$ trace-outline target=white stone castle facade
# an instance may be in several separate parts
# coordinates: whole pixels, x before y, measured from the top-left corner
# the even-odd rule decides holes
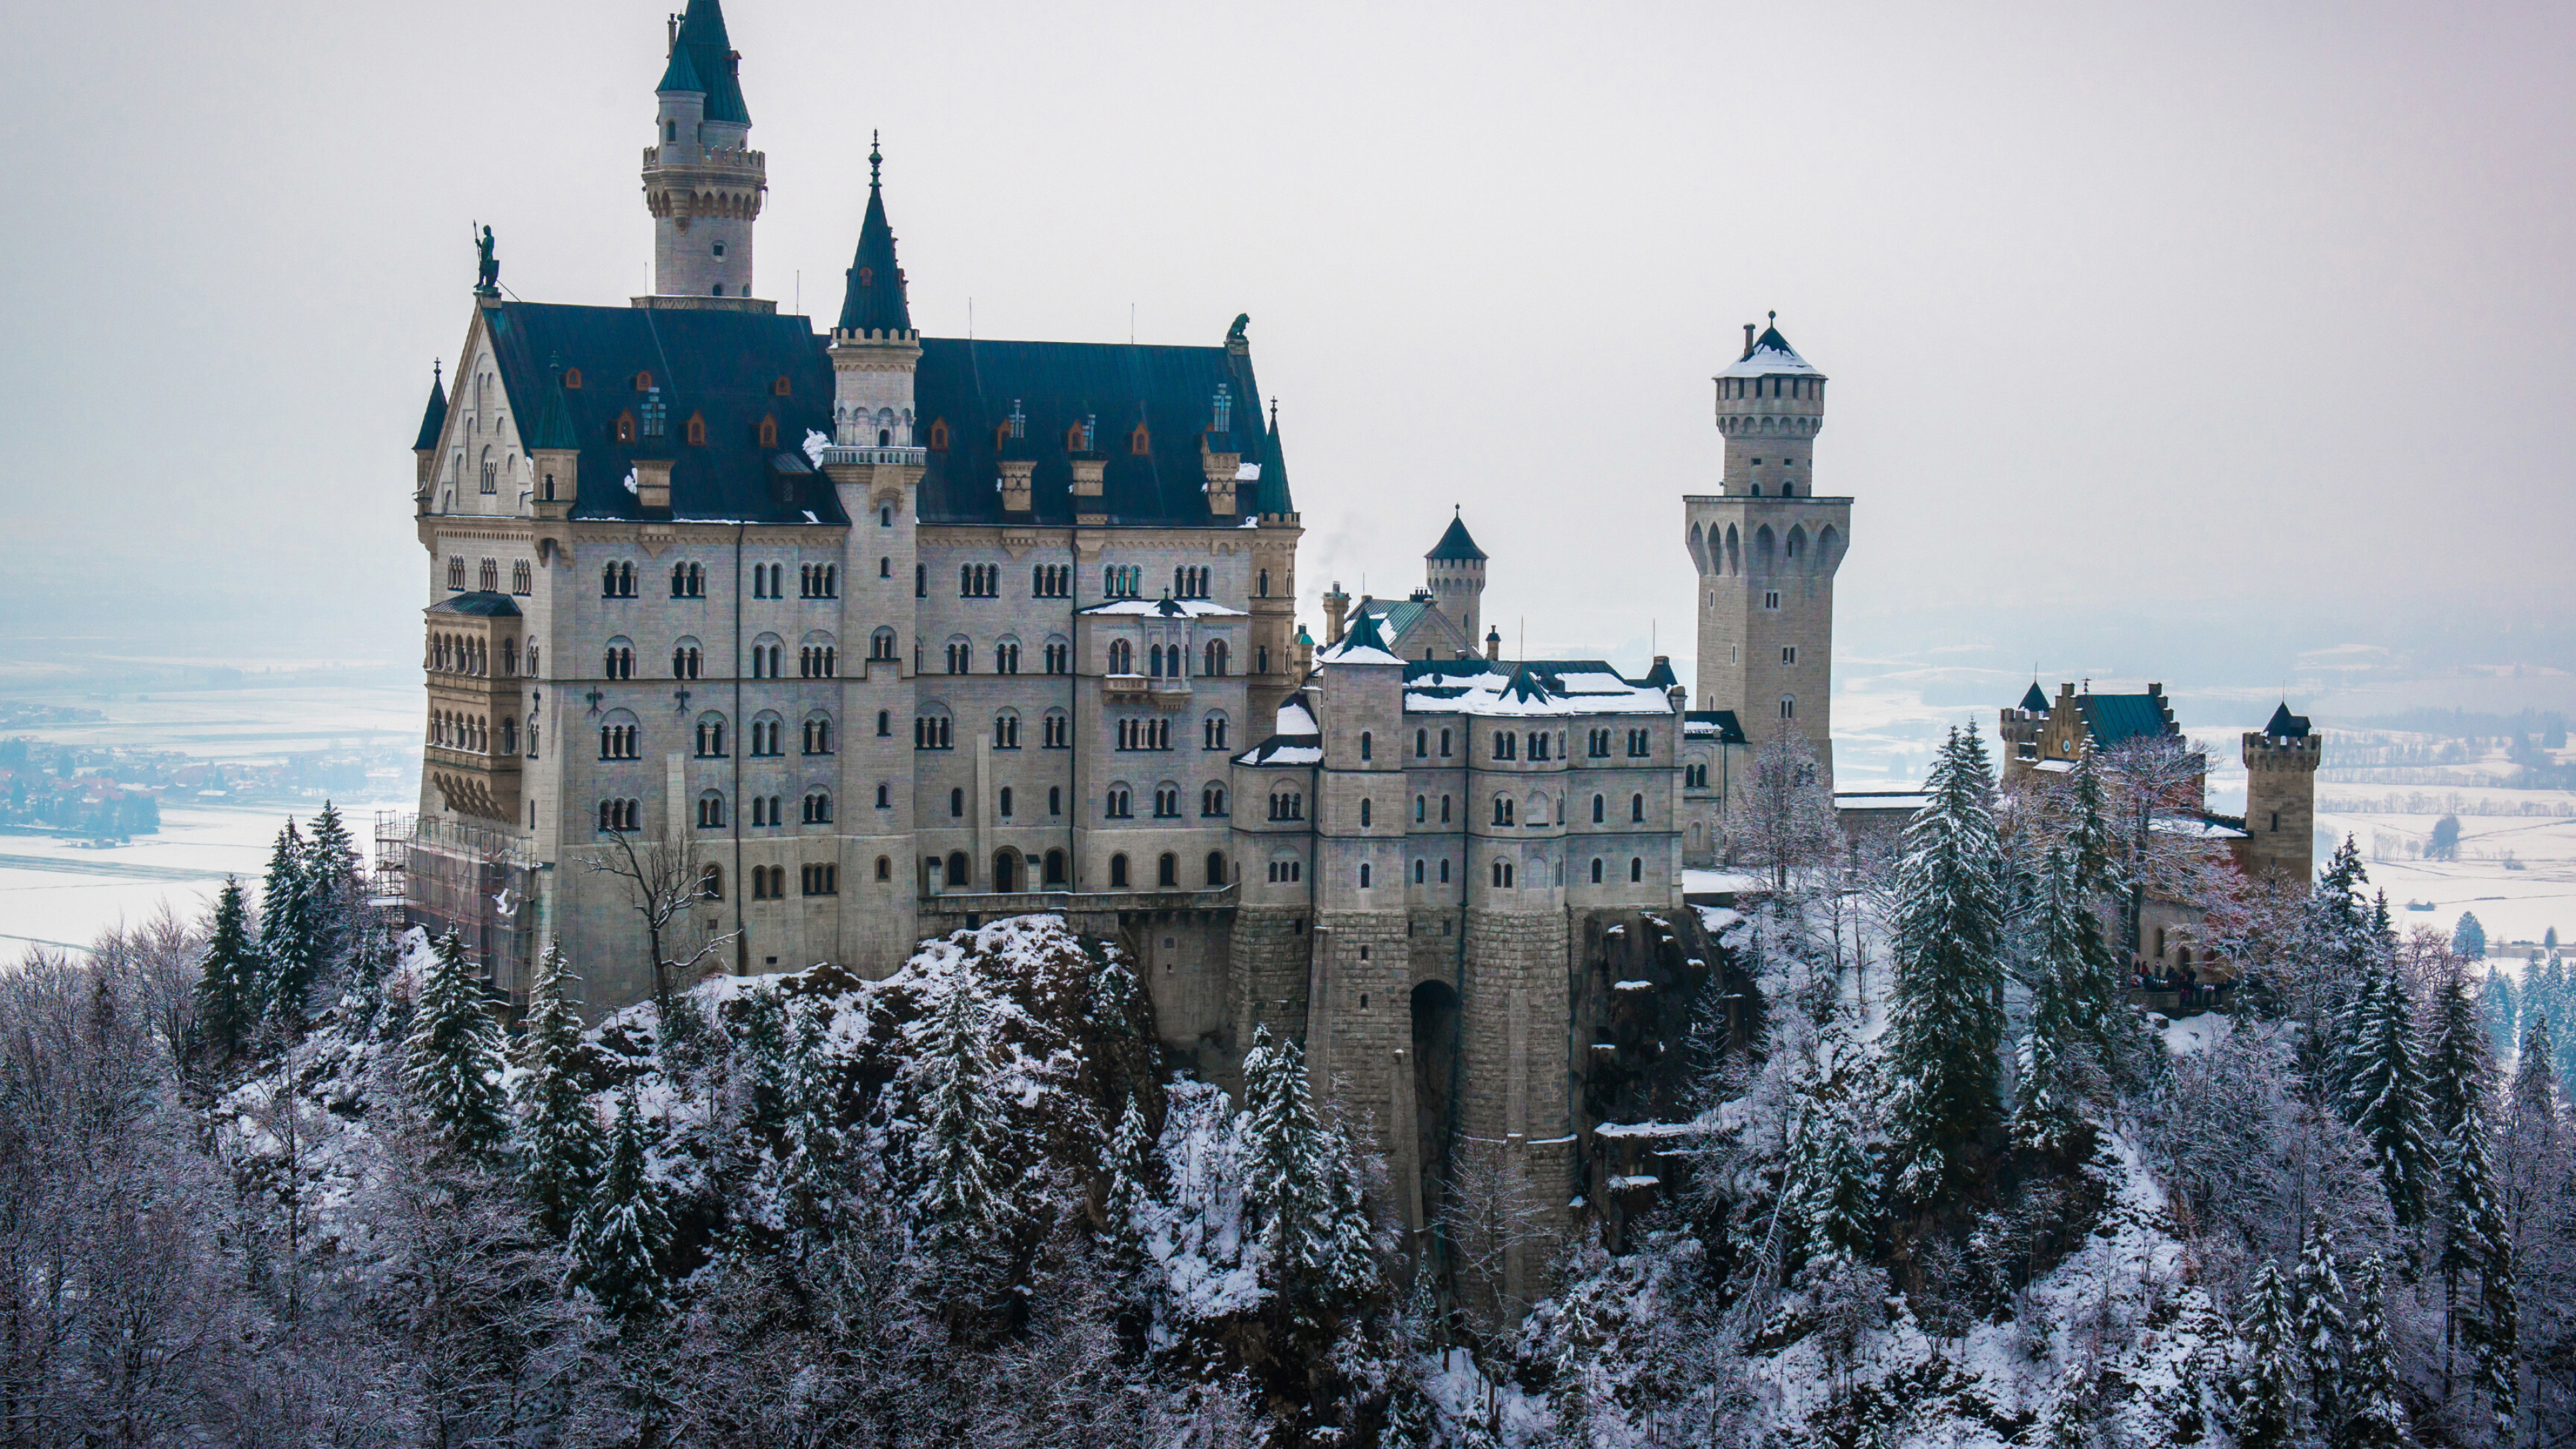
[[[1691,713],[1664,662],[1635,680],[1596,660],[1506,661],[1480,623],[1486,559],[1454,519],[1403,619],[1367,600],[1316,649],[1292,617],[1300,527],[1274,408],[1265,419],[1242,318],[1219,346],[1161,347],[926,338],[913,328],[873,153],[869,202],[838,318],[826,334],[754,295],[753,232],[766,184],[718,4],[694,0],[674,32],[643,177],[656,240],[656,291],[625,308],[531,304],[479,288],[457,369],[433,395],[416,444],[417,531],[428,558],[428,741],[417,823],[394,832],[415,918],[468,933],[502,992],[520,996],[536,945],[560,937],[597,1012],[644,997],[655,981],[633,881],[599,869],[641,840],[680,858],[699,895],[669,926],[666,959],[714,942],[712,968],[754,974],[832,962],[869,976],[892,972],[925,935],[1027,910],[1057,911],[1136,950],[1170,1048],[1226,1081],[1259,1025],[1304,1039],[1321,1085],[1382,1126],[1390,1155],[1421,1170],[1432,1135],[1531,1145],[1533,1182],[1566,1200],[1584,1049],[1567,1003],[1577,953],[1611,927],[1680,909],[1682,864],[1712,857],[1748,745],[1737,711],[1794,720],[1826,756],[1832,574],[1848,534],[1848,500],[1814,497],[1810,478],[1823,379],[1771,331],[1719,380],[1728,459],[1723,495],[1688,500],[1688,549],[1702,576],[1700,680],[1718,710]]]

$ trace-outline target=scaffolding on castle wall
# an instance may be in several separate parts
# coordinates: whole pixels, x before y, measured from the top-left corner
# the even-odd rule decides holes
[[[402,925],[420,927],[435,937],[452,930],[462,939],[471,958],[481,964],[492,987],[515,1004],[524,1004],[534,963],[536,863],[528,856],[524,844],[505,831],[467,821],[403,812],[378,812],[375,825],[376,854],[371,890],[380,904],[398,908]]]

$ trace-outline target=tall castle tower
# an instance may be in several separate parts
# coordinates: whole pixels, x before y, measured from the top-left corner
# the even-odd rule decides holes
[[[2242,754],[2249,773],[2246,818],[2248,875],[2273,876],[2302,887],[2313,877],[2315,775],[2321,760],[2320,738],[2312,732],[2308,718],[2289,713],[2284,700],[2263,730],[2242,736]]]
[[[1699,578],[1697,681],[1703,709],[1733,710],[1756,747],[1784,728],[1798,732],[1813,751],[1830,786],[1832,767],[1830,712],[1833,578],[1848,544],[1851,499],[1815,495],[1813,446],[1822,425],[1825,377],[1801,357],[1776,329],[1747,324],[1743,357],[1716,377],[1716,422],[1725,440],[1721,493],[1686,497],[1686,543]]]
[[[1480,636],[1481,598],[1486,579],[1487,556],[1476,544],[1453,507],[1453,520],[1431,551],[1425,554],[1429,587],[1440,609],[1457,627],[1472,649]]]
[[[644,151],[642,177],[647,207],[655,222],[654,293],[657,297],[750,298],[753,284],[753,227],[766,196],[764,154],[746,147],[750,121],[738,80],[739,53],[730,46],[718,0],[692,0],[671,34],[668,64],[658,89],[657,141]]]

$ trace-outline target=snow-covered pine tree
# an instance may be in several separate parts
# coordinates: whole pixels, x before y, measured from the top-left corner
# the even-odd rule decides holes
[[[360,912],[366,900],[359,853],[335,804],[327,799],[306,841],[303,874],[311,932],[313,962],[318,973],[328,973],[340,969],[357,944]]]
[[[2259,1266],[2239,1330],[2247,1355],[2234,1387],[2238,1442],[2242,1449],[2288,1449],[2297,1433],[2300,1403],[2299,1378],[2301,1359],[2297,1309],[2292,1292],[2274,1260],[2266,1256]]]
[[[756,1179],[755,1199],[773,1208],[776,1225],[788,1231],[793,1260],[809,1264],[837,1235],[845,1204],[838,1065],[831,1048],[828,1031],[830,1008],[817,1000],[782,1009],[794,1034],[785,1099],[783,1139],[776,1152],[766,1159]]]
[[[517,1052],[523,1071],[517,1086],[518,1139],[522,1186],[547,1231],[566,1238],[597,1185],[605,1151],[600,1128],[581,1076],[582,1026],[577,1012],[567,999],[565,963],[559,939],[543,952],[530,991],[529,1012]]]
[[[2343,1041],[2342,1113],[2372,1145],[2395,1221],[2403,1229],[2423,1222],[2438,1164],[2438,1139],[2433,1131],[2412,1004],[2401,971],[2390,961],[2375,966],[2364,994],[2356,1000]]]
[[[260,1002],[264,1015],[289,1028],[299,1025],[317,970],[305,841],[291,818],[277,835],[264,877],[260,922],[260,946],[264,969]]]
[[[2512,1057],[2518,1033],[2517,1014],[2517,993],[2512,979],[2501,972],[2500,968],[2490,962],[2478,1001],[2479,1014],[2487,1033],[2491,1061],[2502,1063]]]
[[[1004,1131],[1005,1105],[991,1085],[993,1066],[988,1046],[991,1010],[970,967],[959,965],[920,1040],[916,1133],[912,1151],[918,1183],[913,1205],[925,1244],[936,1257],[957,1261],[991,1249],[1011,1208],[1006,1195],[1005,1167],[998,1159]]]
[[[1993,783],[1983,744],[1973,728],[1952,731],[1926,782],[1929,801],[1905,828],[1889,948],[1894,975],[1886,1067],[1897,1086],[1890,1114],[1891,1161],[1896,1196],[1922,1208],[1946,1203],[1976,1181],[1978,1146],[2001,1122],[1999,1055],[2004,1027],[2001,850],[1991,809]]]
[[[2099,929],[2087,902],[2082,898],[2074,852],[2063,843],[2051,846],[2043,858],[2035,927],[2031,1020],[2020,1047],[2017,1093],[2010,1133],[2016,1148],[2054,1157],[2079,1149],[2086,1135],[2082,1099],[2095,1081],[2112,1014],[2111,982],[2089,948]]]
[[[2445,960],[2433,983],[2435,998],[2430,1004],[2430,1036],[2424,1054],[2425,1091],[2432,1133],[2443,1142],[2454,1138],[2471,1107],[2488,1099],[2495,1089],[2493,1060],[2488,1051],[2488,1038],[2464,963],[2454,957]]]
[[[2118,839],[2112,825],[2108,793],[2103,783],[2101,760],[2088,743],[2082,750],[2070,775],[2068,798],[2068,830],[2063,842],[2071,854],[2079,896],[2089,910],[2103,898],[2124,888]]]
[[[2495,1404],[2501,1393],[2503,1422],[2510,1424],[2518,1334],[2511,1233],[2493,1167],[2486,1098],[2471,1102],[2449,1144],[2443,1246],[2435,1264],[2444,1281],[2447,1343],[2454,1335],[2471,1353],[2473,1384]]]
[[[574,1279],[610,1317],[625,1323],[656,1313],[668,1306],[668,1291],[660,1261],[672,1228],[658,1185],[650,1178],[639,1105],[631,1084],[620,1100],[607,1165],[596,1192],[582,1212],[574,1236]]]
[[[2399,1449],[2408,1442],[2405,1413],[2397,1398],[2397,1371],[2384,1303],[2384,1264],[2375,1253],[2362,1262],[2352,1343],[2342,1393],[2344,1413],[2340,1422],[2332,1426],[2330,1442],[2337,1449]]]
[[[2379,963],[2370,927],[2370,905],[2364,893],[2369,877],[2354,840],[2349,835],[2331,856],[2313,889],[2305,913],[2302,946],[2310,979],[2292,1005],[2302,1024],[2297,1065],[2314,1101],[2331,1104],[2341,1095],[2339,1070],[2344,1063],[2344,1037],[2355,999],[2372,978]]]
[[[1241,1123],[1245,1208],[1260,1247],[1263,1274],[1288,1322],[1312,1326],[1339,1311],[1365,1290],[1374,1272],[1366,1219],[1361,1215],[1356,1170],[1346,1141],[1320,1121],[1309,1094],[1302,1051],[1293,1039],[1271,1038],[1266,1027],[1258,1027],[1243,1066],[1246,1107]]]
[[[743,996],[743,1030],[737,1049],[746,1066],[742,1128],[753,1140],[752,1154],[757,1157],[760,1145],[786,1125],[797,1072],[789,1048],[788,1006],[784,997],[774,986],[756,986]]]
[[[509,1111],[502,1080],[504,1049],[502,1031],[487,1008],[479,975],[468,962],[461,939],[452,931],[438,939],[422,983],[405,1052],[405,1082],[419,1108],[437,1127],[453,1149],[470,1158],[488,1159],[496,1154],[509,1132]]]
[[[1803,1266],[1828,1266],[1839,1261],[1866,1262],[1877,1249],[1878,1215],[1875,1167],[1840,1104],[1811,1097],[1802,1116],[1793,1150],[1793,1187],[1781,1210],[1791,1220],[1783,1242],[1783,1267],[1793,1273]]]
[[[1142,1216],[1151,1199],[1147,1181],[1148,1157],[1155,1146],[1136,1095],[1129,1094],[1119,1120],[1108,1137],[1103,1165],[1106,1181],[1102,1206],[1104,1221],[1101,1243],[1121,1281],[1130,1279],[1144,1267],[1146,1253]]]
[[[226,1056],[238,1051],[254,1031],[260,1016],[258,1002],[259,952],[251,938],[244,892],[237,879],[228,876],[220,892],[196,990],[206,1040]]]
[[[2332,1233],[2319,1212],[2308,1225],[2293,1283],[2296,1310],[2298,1359],[2318,1430],[2329,1438],[2349,1407],[2349,1326],[2345,1308],[2346,1294],[2336,1258]]]

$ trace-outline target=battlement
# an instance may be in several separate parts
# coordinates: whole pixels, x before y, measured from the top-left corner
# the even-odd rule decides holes
[[[2243,761],[2250,770],[2314,772],[2320,765],[2322,740],[2314,734],[2300,737],[2276,737],[2257,732],[2246,732],[2242,738]]]
[[[694,157],[674,156],[667,160],[664,153],[690,150],[674,142],[670,145],[654,145],[643,148],[642,163],[647,173],[658,170],[727,170],[747,173],[757,177],[765,177],[765,152],[748,148],[709,148],[698,152]]]

